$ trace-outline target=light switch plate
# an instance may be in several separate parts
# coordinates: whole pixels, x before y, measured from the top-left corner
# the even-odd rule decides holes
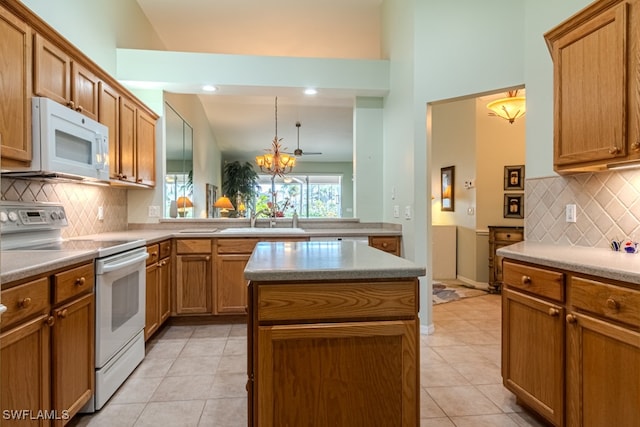
[[[404,214],[406,220],[411,219],[411,207],[412,206],[409,205],[405,206],[405,210]]]
[[[400,209],[399,205],[394,205],[393,208],[393,214],[394,218],[399,218],[400,216]]]

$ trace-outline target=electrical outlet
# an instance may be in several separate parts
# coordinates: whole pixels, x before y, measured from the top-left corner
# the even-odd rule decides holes
[[[148,209],[148,217],[154,218],[158,218],[160,215],[160,207],[158,206],[149,206]]]
[[[101,221],[104,220],[104,210],[103,206],[99,206],[98,209],[97,215],[97,219]]]
[[[399,205],[394,205],[393,208],[393,214],[394,218],[399,218],[400,216],[400,209]]]
[[[475,212],[475,211],[474,207],[470,207],[467,209],[467,213],[469,216],[473,216]]]
[[[575,223],[577,218],[576,209],[576,205],[574,204],[568,204],[567,206],[566,204],[565,216],[566,222],[571,223]]]

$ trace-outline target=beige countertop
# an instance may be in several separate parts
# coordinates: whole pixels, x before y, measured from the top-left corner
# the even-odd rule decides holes
[[[223,238],[266,237],[270,238],[279,237],[298,237],[321,238],[380,236],[402,236],[401,230],[381,227],[358,227],[354,225],[352,228],[310,228],[298,233],[291,233],[290,228],[260,228],[256,231],[248,228],[246,232],[221,233],[222,229],[203,224],[196,224],[189,226],[182,225],[182,229],[165,228],[161,229],[138,229],[73,237],[77,239],[108,240],[131,239],[140,239],[149,244],[172,238]],[[69,266],[96,258],[96,251],[86,251],[0,251],[0,283],[4,284]]]
[[[640,285],[640,254],[632,254],[621,252],[616,252],[609,249],[574,246],[564,246],[524,241],[498,249],[497,254],[503,257],[571,271]]]
[[[417,277],[426,275],[426,269],[407,260],[370,247],[363,243],[348,241],[333,241],[329,242],[262,242],[258,243],[245,269],[245,278],[254,281],[290,281],[323,280],[376,279]]]

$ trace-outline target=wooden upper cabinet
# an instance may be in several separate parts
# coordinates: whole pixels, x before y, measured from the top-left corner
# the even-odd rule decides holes
[[[0,7],[0,132],[2,167],[28,165],[32,158],[31,133],[31,118],[32,44],[31,29],[25,22],[17,18],[2,7]]]
[[[76,62],[72,62],[71,70],[72,74],[71,98],[76,110],[96,121],[98,120],[99,90],[99,84],[100,80],[90,71]]]
[[[71,58],[66,53],[39,34],[35,34],[34,39],[34,95],[46,97],[64,105],[69,105],[71,98],[71,89],[70,85],[71,69]]]
[[[136,140],[136,182],[140,184],[151,186],[155,186],[155,124],[156,120],[148,114],[142,110],[137,109]]]
[[[98,121],[106,126],[109,130],[109,156],[110,178],[116,179],[120,171],[119,157],[120,149],[119,145],[120,136],[119,132],[120,126],[120,94],[104,82],[100,82],[99,87],[98,99],[99,103],[98,108]]]
[[[120,97],[120,122],[118,172],[118,179],[130,182],[136,182],[136,177],[135,165],[136,147],[135,143],[136,135],[136,106],[126,98]]]
[[[640,0],[600,0],[545,34],[554,63],[554,169],[559,172],[572,172],[605,169],[608,164],[621,162],[640,158],[640,145],[638,129],[640,117],[638,86],[638,57],[640,46],[635,42],[640,36],[639,10]]]

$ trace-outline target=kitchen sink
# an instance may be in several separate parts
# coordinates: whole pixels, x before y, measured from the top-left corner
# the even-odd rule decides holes
[[[259,228],[240,227],[236,228],[227,228],[219,230],[219,233],[224,234],[254,234],[258,235],[271,234],[304,234],[305,230],[301,228]]]
[[[195,228],[193,229],[184,229],[179,231],[179,233],[212,233],[217,231],[217,228]]]

